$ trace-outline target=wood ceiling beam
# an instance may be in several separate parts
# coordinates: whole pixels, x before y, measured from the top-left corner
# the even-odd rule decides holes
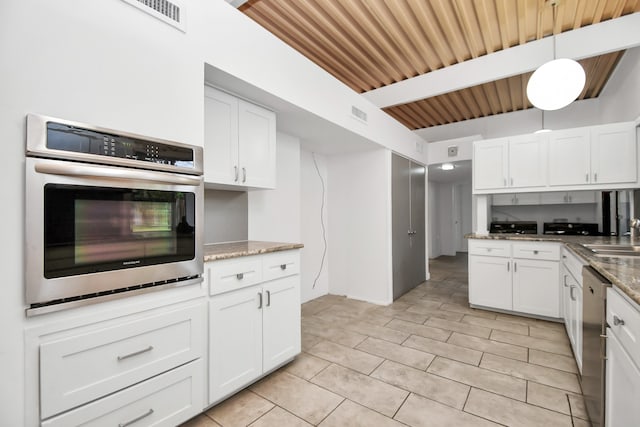
[[[553,58],[553,43],[550,37],[545,38],[483,56],[383,87],[362,94],[363,96],[381,108],[415,101],[535,70],[539,66]],[[569,57],[577,60],[635,47],[640,45],[640,13],[635,13],[556,35],[557,57]]]

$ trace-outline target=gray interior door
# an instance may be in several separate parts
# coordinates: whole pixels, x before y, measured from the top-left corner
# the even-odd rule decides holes
[[[425,244],[425,168],[418,164],[411,162],[410,169],[411,167],[411,195],[410,204],[411,208],[410,227],[412,234],[410,235],[411,277],[412,288],[425,280],[426,263]]]
[[[393,296],[394,300],[425,280],[425,168],[402,157],[394,154],[392,158],[392,246],[393,268]]]
[[[410,257],[411,251],[409,246],[410,214],[410,161],[404,158],[394,154],[392,157],[392,247],[393,269],[393,299],[396,299],[410,289],[411,278]]]

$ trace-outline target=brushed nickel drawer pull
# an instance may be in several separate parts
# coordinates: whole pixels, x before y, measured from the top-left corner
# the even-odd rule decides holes
[[[258,292],[259,302],[259,304],[258,309],[262,309],[263,305],[263,296],[261,292]]]
[[[269,307],[270,305],[270,291],[266,291],[267,297],[267,301],[266,306]]]
[[[244,274],[243,273],[240,273],[236,274],[236,277],[238,280],[242,280],[244,278]]]
[[[127,354],[123,356],[117,356],[117,360],[119,361],[127,359],[153,350],[154,346],[148,346],[147,348],[137,351]]]
[[[536,255],[540,252],[537,250],[533,250],[533,254]]]
[[[286,264],[281,264],[280,267],[281,270],[286,270],[287,266]]]
[[[129,421],[123,423],[119,423],[117,427],[127,427],[151,415],[155,412],[154,411],[153,409],[149,409],[147,412]]]

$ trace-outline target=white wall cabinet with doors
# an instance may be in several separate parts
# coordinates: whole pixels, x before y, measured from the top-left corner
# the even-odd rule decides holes
[[[607,290],[607,332],[605,390],[605,426],[610,427],[622,427],[637,425],[640,415],[640,407],[637,402],[640,394],[640,341],[638,336],[640,329],[640,307],[613,287]]]
[[[637,159],[635,126],[629,123],[615,123],[605,125],[556,131],[549,134],[549,186],[560,186],[612,184],[632,184],[637,182]]]
[[[209,262],[204,265],[210,292],[209,312],[209,405],[218,402],[291,360],[301,351],[300,308],[300,257],[298,249]]]
[[[474,142],[473,168],[474,172],[474,189],[479,190],[542,187],[546,186],[546,141],[543,136],[533,134],[483,141]]]
[[[544,242],[521,242],[493,241],[489,239],[470,239],[469,244],[469,301],[474,306],[498,309],[551,318],[560,318],[559,266],[559,244]]]
[[[117,301],[90,307],[95,313],[85,307],[75,312],[47,314],[50,319],[34,319],[39,325],[25,330],[27,381],[30,385],[32,375],[34,387],[27,390],[27,402],[35,408],[27,409],[27,425],[58,426],[81,425],[128,425],[138,421],[146,425],[171,426],[181,424],[201,412],[205,406],[204,347],[206,336],[206,304],[201,295],[197,298],[159,306],[140,303],[144,298],[128,302]],[[170,299],[159,295],[152,295],[147,300]],[[185,293],[181,291],[166,294],[179,298]]]
[[[632,121],[595,126],[554,131],[542,136],[534,134],[474,142],[473,169],[474,194],[502,193],[516,189],[520,192],[601,189],[624,188],[638,183],[638,158],[636,126]]]
[[[205,85],[205,106],[204,180],[207,187],[220,188],[276,188],[276,114],[271,111],[211,87]]]
[[[564,319],[566,331],[580,372],[582,372],[582,276],[582,267],[586,264],[564,246],[562,252],[561,286],[562,292],[562,315]]]

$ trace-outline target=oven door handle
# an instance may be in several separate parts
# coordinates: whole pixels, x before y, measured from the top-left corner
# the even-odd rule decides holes
[[[63,164],[41,163],[35,164],[35,171],[40,173],[56,175],[117,180],[138,180],[170,184],[198,186],[202,183],[202,177],[188,176],[184,176],[175,174],[149,171],[136,170],[124,168],[118,168],[90,165],[85,165],[69,163]]]

